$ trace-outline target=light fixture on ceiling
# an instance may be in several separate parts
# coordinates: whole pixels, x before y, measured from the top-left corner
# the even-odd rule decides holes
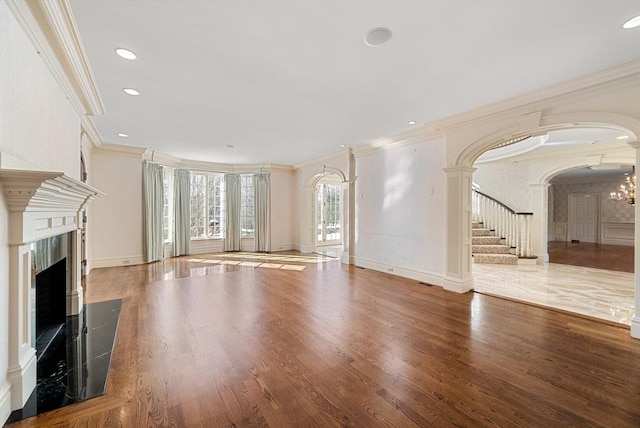
[[[234,145],[232,144],[226,144],[225,147],[229,149],[235,148],[234,147]]]
[[[630,19],[623,24],[623,28],[626,29],[630,29],[635,28],[640,26],[640,15],[639,15]]]
[[[127,138],[129,135],[125,133],[117,133],[117,136],[124,138]]]
[[[417,122],[413,120],[412,120],[407,123],[410,125],[415,125]]]
[[[345,147],[345,144],[340,144],[340,147],[343,148]]]
[[[126,94],[134,96],[136,96],[140,95],[140,92],[137,90],[133,88],[124,88],[123,90]]]
[[[636,186],[636,182],[635,165],[633,168],[633,175],[631,176],[627,175],[626,179],[620,186],[617,190],[610,193],[610,199],[617,201],[627,202],[631,205],[635,205]]]
[[[115,53],[121,57],[128,60],[133,60],[137,58],[137,55],[133,52],[127,49],[123,48],[115,48]]]
[[[619,136],[615,139],[622,140],[630,138],[628,135],[621,135],[623,136]]]
[[[392,36],[392,32],[388,28],[380,27],[371,29],[366,35],[365,38],[365,43],[369,46],[376,47],[384,44],[389,41]]]

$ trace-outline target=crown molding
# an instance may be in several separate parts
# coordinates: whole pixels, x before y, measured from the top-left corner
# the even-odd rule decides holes
[[[82,131],[86,134],[91,144],[92,148],[97,148],[103,145],[104,143],[101,137],[90,116],[84,114],[81,118],[81,127]]]
[[[348,158],[349,154],[349,148],[345,148],[339,151],[331,153],[327,155],[311,159],[295,165],[293,167],[296,169],[305,168],[303,167],[314,165],[325,163],[332,160],[340,160]]]
[[[381,140],[362,146],[353,149],[353,154],[355,158],[359,158],[372,155],[379,152],[397,148],[413,144],[425,142],[445,137],[442,133],[433,129],[425,128],[420,128],[420,129],[396,135],[396,136]]]
[[[101,154],[111,155],[134,158],[140,159],[142,160],[147,149],[138,147],[121,145],[109,144],[102,144],[101,146],[97,147],[94,153]]]
[[[435,130],[451,129],[466,126],[479,120],[486,120],[491,117],[504,114],[508,111],[510,116],[520,116],[533,110],[538,110],[534,105],[558,96],[569,96],[576,91],[580,91],[579,96],[591,96],[596,92],[608,90],[609,85],[616,85],[629,79],[640,80],[640,60],[636,60],[618,66],[542,88],[511,97],[458,114],[428,123],[426,126]],[[588,95],[583,91],[590,90]]]
[[[68,2],[67,0],[51,1],[5,0],[7,5],[60,86],[79,116],[105,114],[105,109]]]
[[[578,156],[583,157],[601,155],[605,161],[613,157],[618,157],[633,156],[633,149],[626,142],[617,142],[615,143],[607,143],[573,146],[560,147],[551,149],[534,151],[514,156],[510,158],[500,160],[492,161],[493,162],[509,161],[523,163],[521,162],[542,161],[552,159],[556,160],[564,158],[570,159],[574,159]],[[575,152],[579,149],[579,153]]]

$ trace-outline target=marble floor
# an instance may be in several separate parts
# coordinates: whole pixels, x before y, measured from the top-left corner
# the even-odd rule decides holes
[[[480,293],[494,295],[554,308],[629,326],[634,313],[634,274],[594,268],[549,263],[541,265],[529,266],[476,264],[472,264],[475,291]]]
[[[122,300],[115,300],[86,304],[80,315],[68,316],[46,351],[37,358],[37,385],[24,407],[13,412],[6,423],[11,423],[72,404],[81,402],[103,394],[105,389]]]

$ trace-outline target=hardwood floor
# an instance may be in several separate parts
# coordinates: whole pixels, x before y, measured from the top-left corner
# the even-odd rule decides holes
[[[577,243],[554,241],[548,243],[549,262],[554,263],[595,268],[632,273],[634,272],[634,246],[628,246],[585,243]]]
[[[628,330],[553,311],[475,293],[461,295],[386,274],[331,262],[305,264],[302,271],[189,261],[189,256],[148,265],[94,270],[85,281],[87,302],[124,298],[106,395],[11,425],[15,427],[55,426],[60,427],[330,427],[335,426],[392,427],[558,427],[562,426],[637,427],[640,420],[640,340],[630,339]]]

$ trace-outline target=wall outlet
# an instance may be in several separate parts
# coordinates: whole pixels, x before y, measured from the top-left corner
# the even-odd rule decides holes
[[[391,267],[389,267],[388,270],[388,272],[394,272],[394,269]]]

